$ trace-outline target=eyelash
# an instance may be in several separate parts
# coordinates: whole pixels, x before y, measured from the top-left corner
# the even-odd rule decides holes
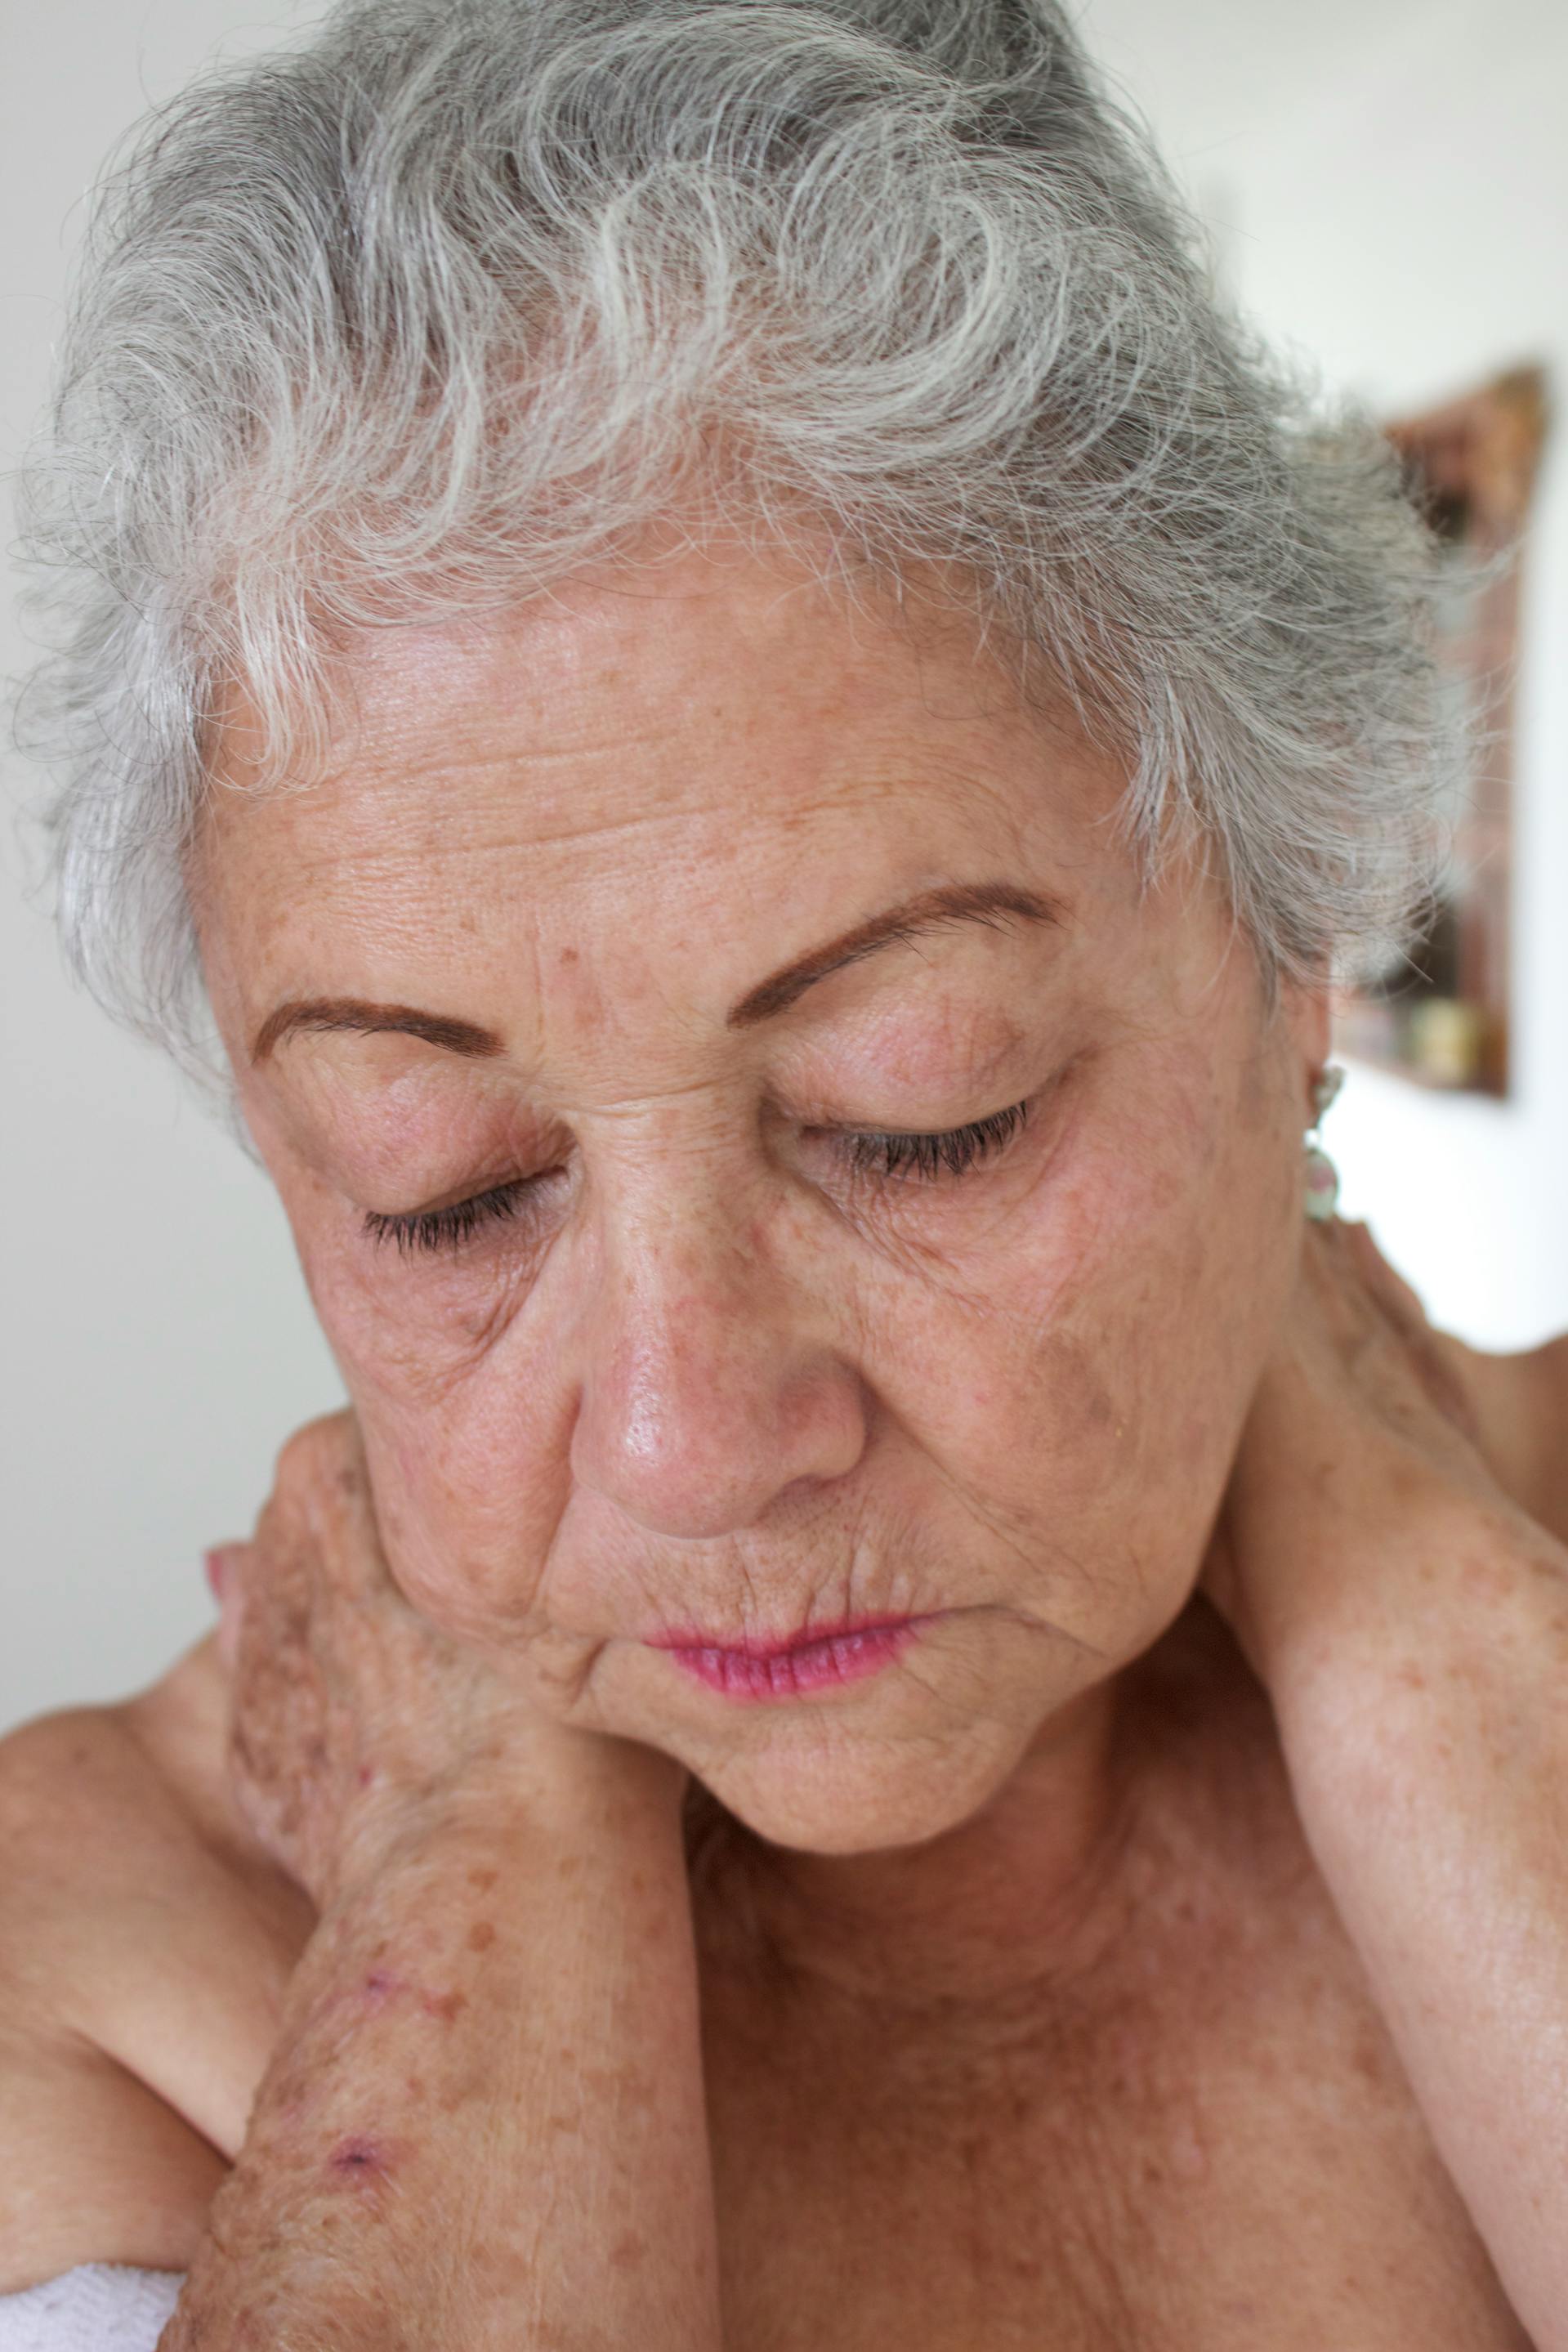
[[[925,1182],[964,1175],[988,1157],[1004,1148],[1027,1123],[1029,1105],[1026,1101],[956,1129],[933,1132],[865,1131],[844,1134],[845,1155],[853,1172],[880,1179],[908,1177]],[[362,1230],[376,1245],[392,1243],[402,1256],[459,1250],[486,1226],[516,1219],[524,1207],[529,1179],[496,1187],[441,1209],[402,1214],[366,1212]]]
[[[362,1224],[366,1236],[377,1245],[393,1243],[401,1256],[460,1249],[486,1226],[516,1218],[524,1205],[525,1182],[515,1181],[438,1210],[399,1214],[367,1212]]]
[[[988,1155],[1003,1148],[1026,1123],[1029,1107],[1026,1101],[962,1128],[932,1133],[867,1132],[846,1135],[846,1155],[856,1172],[883,1177],[907,1173],[929,1182],[945,1174],[961,1176]]]

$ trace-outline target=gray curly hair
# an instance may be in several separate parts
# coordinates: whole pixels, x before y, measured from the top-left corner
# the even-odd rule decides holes
[[[202,801],[204,720],[225,680],[241,677],[262,707],[275,782],[324,739],[333,633],[519,599],[631,541],[722,448],[727,519],[810,551],[822,574],[898,585],[927,561],[957,567],[1009,644],[1042,656],[1095,730],[1126,752],[1130,834],[1152,862],[1177,830],[1209,854],[1269,975],[1307,975],[1397,937],[1431,883],[1435,811],[1463,754],[1432,653],[1436,556],[1386,444],[1364,416],[1331,415],[1216,302],[1197,233],[1140,129],[1102,92],[1055,0],[349,0],[304,47],[207,79],[155,120],[100,199],[47,436],[25,481],[25,539],[37,562],[47,650],[23,699],[23,734],[55,771],[47,815],[67,952],[99,998],[196,1068],[212,1069],[184,859]]]

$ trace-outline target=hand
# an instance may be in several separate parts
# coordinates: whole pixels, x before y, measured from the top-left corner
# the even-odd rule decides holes
[[[713,2189],[706,2140],[696,1962],[681,1819],[684,1770],[643,1745],[559,1726],[509,1676],[507,1654],[474,1650],[429,1626],[399,1592],[381,1551],[356,1423],[341,1413],[291,1440],[253,1543],[229,1552],[221,1588],[233,1677],[233,1764],[244,1809],[269,1852],[314,1895],[320,1915],[287,1987],[272,2058],[163,2346],[165,2352],[285,2343],[381,2352],[394,2344],[511,2352],[520,2340],[706,2352],[719,2344]]]
[[[1267,1680],[1281,1643],[1333,1597],[1375,1575],[1379,1544],[1430,1525],[1512,1510],[1482,1452],[1479,1413],[1464,1378],[1464,1351],[1429,1328],[1416,1295],[1385,1262],[1365,1228],[1336,1222],[1307,1230],[1293,1307],[1255,1396],[1203,1577],[1203,1588],[1229,1622],[1255,1669]]]
[[[664,1758],[554,1725],[508,1683],[499,1662],[439,1632],[413,1612],[394,1583],[381,1550],[358,1425],[345,1411],[301,1429],[282,1450],[274,1490],[250,1543],[222,1548],[221,1561],[222,1648],[233,1669],[231,1771],[238,1805],[267,1850],[323,1909],[345,1882],[374,1869],[388,1847],[477,1799],[521,1803],[560,1772],[591,1774],[602,1753],[625,1748],[622,1769],[671,1775],[678,1801],[679,1771]]]
[[[1415,1298],[1355,1229],[1331,1225],[1307,1234],[1294,1302],[1244,1432],[1205,1583],[1267,1689],[1295,1808],[1309,1847],[1395,2042],[1423,2116],[1530,2342],[1568,2352],[1568,2063],[1551,2027],[1568,2013],[1568,1713],[1562,1703],[1568,1651],[1568,1550],[1506,1491],[1483,1452],[1463,1349],[1428,1329]]]

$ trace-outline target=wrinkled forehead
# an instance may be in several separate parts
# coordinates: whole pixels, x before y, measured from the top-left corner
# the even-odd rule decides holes
[[[695,553],[655,570],[586,577],[503,612],[361,634],[334,658],[323,757],[281,788],[264,787],[255,701],[235,686],[216,708],[207,746],[212,789],[192,867],[210,983],[238,1003],[281,986],[402,987],[490,955],[603,955],[607,984],[646,985],[649,957],[743,965],[758,937],[807,938],[946,880],[1029,876],[1054,898],[1092,904],[1102,930],[1134,910],[1138,878],[1113,817],[1126,774],[1065,712],[1028,696],[964,611],[933,598],[900,610],[844,597],[789,567]]]

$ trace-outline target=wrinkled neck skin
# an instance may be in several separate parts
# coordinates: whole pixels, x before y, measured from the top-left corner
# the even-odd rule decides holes
[[[1117,1685],[1097,1687],[1044,1727],[1011,1777],[976,1817],[920,1845],[852,1856],[792,1853],[753,1838],[696,1790],[690,1808],[695,1881],[717,1916],[709,1948],[739,1965],[768,1957],[851,1992],[907,1991],[982,2001],[1066,1963],[1107,1895],[1126,1828],[1132,1779],[1119,1733],[1121,1691]]]
[[[922,1844],[852,1855],[796,1853],[756,1838],[695,1784],[687,1798],[688,1842],[703,1947],[711,1963],[743,1979],[783,1973],[797,1985],[861,2005],[968,2017],[977,2030],[1034,2004],[1090,1997],[1131,1933],[1147,1934],[1157,1905],[1191,1894],[1171,1870],[1177,1853],[1201,1872],[1203,1846],[1214,1838],[1213,1790],[1239,1753],[1256,1767],[1274,1756],[1266,1702],[1220,1619],[1197,1596],[1149,1653],[1049,1720],[997,1795],[972,1818]]]

